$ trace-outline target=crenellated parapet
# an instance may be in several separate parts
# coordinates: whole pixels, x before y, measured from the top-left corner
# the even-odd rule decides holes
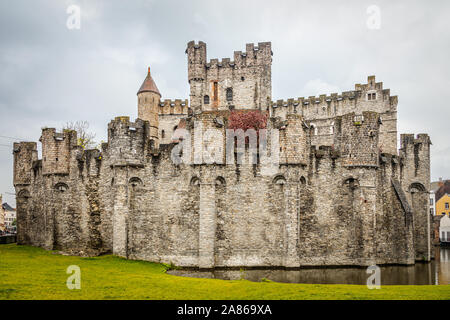
[[[280,116],[281,114],[296,113],[304,114],[308,120],[312,120],[315,113],[320,119],[322,111],[326,111],[327,118],[342,115],[345,111],[347,105],[351,104],[353,108],[361,109],[358,111],[375,111],[381,113],[390,110],[396,110],[398,102],[398,96],[390,96],[390,89],[383,89],[383,82],[374,83],[375,76],[368,76],[368,84],[356,84],[354,91],[347,91],[340,93],[324,94],[317,96],[302,97],[296,98],[290,98],[286,100],[271,101],[271,112],[272,116]]]
[[[111,166],[143,166],[146,151],[154,150],[157,145],[159,144],[157,140],[149,137],[150,128],[149,126],[149,122],[138,119],[134,122],[130,121],[129,117],[123,116],[121,117],[117,117],[108,124],[108,144],[105,151],[108,161]]]
[[[182,99],[177,99],[173,100],[169,99],[165,99],[164,101],[160,102],[159,107],[159,114],[160,116],[167,115],[186,115],[188,114],[189,106],[188,99],[180,100]]]
[[[69,174],[70,166],[70,154],[72,149],[78,147],[77,132],[73,130],[64,130],[61,133],[57,132],[55,128],[43,128],[40,140],[42,144],[42,175],[59,174],[65,175]]]
[[[234,51],[233,60],[229,58],[215,59],[210,59],[205,65],[207,69],[212,68],[239,68],[247,66],[256,65],[266,65],[271,63],[271,58],[272,54],[270,42],[260,42],[256,47],[254,43],[246,44],[246,51]]]
[[[234,61],[227,57],[220,60],[215,58],[207,61],[206,46],[203,42],[196,43],[191,40],[186,51],[188,58],[188,78],[190,86],[190,104],[195,114],[204,111],[242,109],[253,109],[268,110],[271,99],[271,67],[272,59],[271,42],[265,42],[246,45],[246,51],[234,51]]]
[[[33,163],[38,159],[38,155],[37,146],[36,142],[21,142],[17,143],[14,143],[13,147],[14,167],[14,176],[13,180],[14,186],[25,185],[31,184],[32,180],[32,171]]]

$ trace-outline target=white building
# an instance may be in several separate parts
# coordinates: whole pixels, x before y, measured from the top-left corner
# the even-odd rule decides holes
[[[439,230],[440,240],[442,242],[450,243],[450,217],[447,215],[446,215],[442,217],[440,221],[440,226]]]
[[[4,214],[4,219],[5,229],[8,231],[15,231],[16,229],[16,218],[17,218],[16,214],[16,210],[14,209],[6,203],[2,204],[2,206]]]
[[[0,208],[0,233],[4,231],[5,231],[5,210],[3,209],[3,205],[1,205]],[[2,196],[0,193],[0,205],[2,202]]]
[[[436,214],[435,209],[435,192],[436,191],[432,190],[430,192],[430,197],[429,208],[430,214],[434,216]]]

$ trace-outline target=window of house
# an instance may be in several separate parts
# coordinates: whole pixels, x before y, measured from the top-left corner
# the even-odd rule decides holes
[[[165,138],[165,130],[162,130],[161,135],[162,138]]]
[[[376,93],[372,93],[372,100],[376,100]]]
[[[449,203],[445,203],[445,209],[449,209]]]
[[[226,97],[227,101],[232,101],[233,99],[233,93],[232,88],[227,88],[226,93]]]
[[[432,208],[430,208],[430,214],[433,215],[434,215],[434,209]]]
[[[210,103],[210,99],[208,95],[205,95],[204,98],[204,104],[209,104]]]
[[[433,205],[434,201],[433,202],[433,198],[430,198],[430,205]]]
[[[368,100],[371,100],[371,94],[369,92],[368,96]]]
[[[218,101],[218,82],[213,82],[213,97],[214,101]]]

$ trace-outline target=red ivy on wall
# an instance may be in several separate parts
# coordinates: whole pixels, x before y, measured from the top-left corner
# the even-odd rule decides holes
[[[265,129],[267,125],[267,114],[257,110],[253,111],[246,112],[240,111],[232,111],[228,120],[228,129],[242,129],[245,131],[248,129],[254,129],[258,132],[259,129]]]

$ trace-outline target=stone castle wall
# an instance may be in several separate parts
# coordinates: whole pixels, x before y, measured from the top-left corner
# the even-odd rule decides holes
[[[356,85],[355,90],[338,95],[293,99],[271,103],[271,44],[247,45],[246,52],[235,52],[234,62],[227,59],[206,61],[206,44],[190,42],[187,49],[189,82],[191,87],[190,106],[187,100],[162,100],[145,109],[145,95],[139,95],[141,110],[149,115],[133,122],[127,117],[117,117],[108,124],[108,140],[100,150],[84,150],[78,144],[75,131],[56,132],[55,128],[42,131],[43,160],[38,160],[36,143],[25,142],[14,144],[14,183],[16,187],[19,243],[89,255],[109,252],[128,258],[170,263],[182,266],[206,268],[221,267],[281,267],[389,264],[412,264],[417,260],[430,260],[430,224],[427,201],[429,182],[430,141],[427,135],[401,135],[402,147],[397,151],[396,113],[397,99],[371,76],[365,85]],[[279,162],[269,166],[261,161],[262,153],[244,144],[231,147],[233,161],[227,163],[227,138],[228,119],[233,109],[267,112],[267,148],[269,157],[279,156]],[[227,101],[226,90],[233,89],[233,101]],[[214,81],[218,81],[217,100],[213,99]],[[209,95],[209,103],[205,105],[204,95]]]

